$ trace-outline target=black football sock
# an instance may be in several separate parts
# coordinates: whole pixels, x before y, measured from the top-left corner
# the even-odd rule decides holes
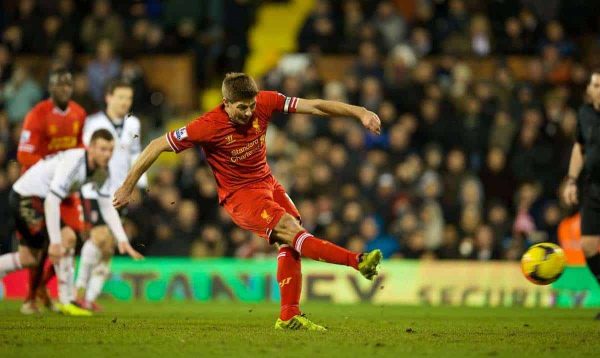
[[[589,257],[586,257],[587,265],[599,284],[600,284],[600,251],[593,256]]]

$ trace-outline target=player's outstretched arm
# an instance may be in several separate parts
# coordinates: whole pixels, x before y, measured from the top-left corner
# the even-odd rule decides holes
[[[145,258],[139,252],[132,248],[130,244],[117,211],[111,204],[110,198],[100,197],[97,200],[101,215],[116,239],[118,243],[119,252],[122,254],[126,253],[135,260],[139,260]]]
[[[308,114],[320,116],[333,117],[339,116],[348,117],[353,117],[359,119],[365,128],[376,134],[380,134],[380,129],[381,123],[378,115],[370,111],[363,107],[348,104],[340,102],[318,99],[305,99],[299,98],[296,107],[296,113]]]
[[[140,178],[156,160],[162,152],[168,152],[172,151],[164,135],[154,139],[144,150],[143,150],[138,159],[130,170],[124,182],[119,189],[115,192],[113,199],[113,205],[116,209],[126,206],[129,202],[131,194],[136,184]]]
[[[57,262],[64,253],[64,249],[61,243],[60,214],[60,206],[62,199],[55,194],[50,192],[44,200],[44,210],[46,226],[50,242],[48,250],[49,256],[53,262]]]
[[[569,166],[566,185],[563,190],[563,197],[567,205],[576,205],[578,200],[577,197],[577,179],[583,167],[583,158],[582,147],[579,142],[575,142],[572,151]]]

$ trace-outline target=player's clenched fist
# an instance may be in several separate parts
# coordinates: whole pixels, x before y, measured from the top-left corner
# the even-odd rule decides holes
[[[566,204],[570,206],[575,205],[576,205],[578,201],[577,196],[577,186],[574,180],[568,180],[564,188],[563,193],[563,197],[565,201]]]
[[[63,255],[64,253],[64,249],[61,243],[53,243],[49,245],[48,250],[48,255],[52,261],[54,263],[58,262]]]
[[[144,258],[145,257],[141,254],[131,246],[129,242],[119,242],[118,247],[120,253],[123,254],[127,254],[132,258],[135,260],[140,260]]]
[[[366,111],[363,115],[361,115],[360,119],[364,127],[376,134],[380,134],[381,121],[380,120],[378,116],[378,115],[373,112],[370,111]]]
[[[123,186],[120,186],[115,193],[113,197],[113,206],[118,209],[122,207],[127,206],[130,200],[131,192],[131,190],[129,190]]]

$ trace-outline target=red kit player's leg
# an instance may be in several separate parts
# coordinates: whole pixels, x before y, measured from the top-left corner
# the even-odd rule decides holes
[[[295,237],[293,241],[294,249],[301,254],[314,260],[353,267],[354,269],[358,269],[359,260],[360,254],[350,251],[328,241],[317,238],[306,231],[300,231]]]
[[[311,234],[305,231],[297,233],[293,243],[295,250],[305,256],[318,261],[325,261],[331,263],[349,266],[358,269],[359,254],[350,251],[336,245],[328,241],[316,238]],[[283,188],[279,183],[275,182],[274,187],[274,198],[277,203],[286,209],[286,211],[294,217],[298,219],[299,215],[293,203]]]
[[[83,213],[80,199],[78,194],[74,194],[61,202],[61,220],[63,224],[72,228],[75,232],[79,234],[83,233],[84,228]],[[47,292],[46,286],[51,279],[55,276],[54,266],[47,257],[45,253],[44,259],[36,271],[36,281],[30,286],[30,290],[28,296],[33,298],[37,296],[39,298],[49,307],[50,301]]]
[[[302,283],[301,260],[300,254],[291,247],[287,245],[281,245],[278,254],[277,279],[280,288],[281,306],[280,319],[286,321],[301,313],[299,306],[299,302],[302,289]],[[283,188],[276,180],[274,184],[273,198],[275,202],[285,209],[287,213],[300,220],[300,215],[296,207]]]
[[[272,182],[266,182],[253,188],[244,189],[235,193],[225,202],[224,206],[236,224],[241,227],[267,239],[272,231],[274,226],[287,211],[295,217],[299,217],[298,211],[282,189],[276,191]],[[299,303],[302,286],[301,264],[300,255],[287,245],[282,245],[279,249],[277,271],[277,279],[280,289],[281,303],[280,318],[286,321],[300,313]]]
[[[277,278],[280,290],[281,302],[280,319],[286,321],[301,313],[299,306],[299,302],[302,288],[302,277],[300,256],[295,250],[285,244],[284,246],[280,247],[278,255]]]

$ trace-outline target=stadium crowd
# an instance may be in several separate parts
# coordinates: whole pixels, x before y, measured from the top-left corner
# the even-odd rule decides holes
[[[302,214],[303,226],[311,232],[359,252],[380,247],[386,257],[490,260],[497,259],[517,260],[527,246],[536,241],[556,241],[556,229],[566,211],[557,200],[558,187],[565,173],[576,128],[576,109],[582,102],[588,77],[587,48],[577,41],[595,29],[594,2],[516,0],[482,2],[463,0],[434,1],[416,0],[410,21],[393,1],[318,1],[298,34],[298,49],[314,60],[322,54],[354,55],[352,69],[339,81],[325,81],[312,61],[296,74],[275,68],[259,80],[262,88],[277,90],[289,96],[318,97],[359,104],[379,114],[383,127],[382,136],[374,136],[346,118],[320,119],[303,115],[275,116],[267,138],[268,158],[275,177],[285,186]],[[102,107],[102,84],[110,77],[137,74],[134,56],[140,54],[191,51],[196,54],[198,84],[210,83],[209,74],[242,69],[248,49],[247,36],[256,4],[250,1],[198,1],[202,6],[189,6],[189,1],[141,1],[123,2],[95,1],[89,9],[72,0],[44,1],[2,2],[5,9],[12,7],[0,21],[0,103],[0,232],[3,238],[0,251],[10,251],[11,240],[6,203],[11,183],[20,175],[14,159],[23,115],[44,95],[43,83],[36,83],[14,59],[21,53],[44,54],[75,71],[75,97],[89,112]],[[135,247],[146,255],[212,257],[254,257],[274,253],[265,241],[237,228],[217,203],[216,184],[199,150],[187,150],[175,167],[165,166],[157,170],[149,187],[136,193],[137,198],[125,213],[126,227]],[[507,65],[497,66],[493,81],[477,79],[469,65],[468,59],[497,57],[500,61],[508,54],[529,55],[526,80],[518,80]],[[94,53],[97,59],[84,68],[78,68],[71,59],[74,53]],[[133,104],[136,113],[146,106],[143,96]],[[143,78],[135,91],[144,90]]]

